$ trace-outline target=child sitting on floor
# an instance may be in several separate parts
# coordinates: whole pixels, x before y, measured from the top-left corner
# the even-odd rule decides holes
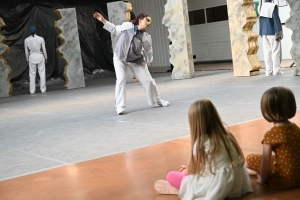
[[[261,111],[265,119],[270,122],[273,122],[274,127],[265,134],[262,141],[263,147],[263,154],[249,154],[246,159],[250,174],[258,174],[258,178],[257,183],[264,184],[276,189],[288,189],[300,186],[300,130],[298,126],[287,119],[289,119],[295,116],[297,108],[295,98],[293,93],[290,89],[282,87],[273,87],[264,93],[261,100]],[[271,156],[273,151],[275,155]]]
[[[162,180],[155,181],[154,187],[160,194],[178,194],[181,199],[190,200],[200,199],[217,200],[223,199],[227,197],[238,197],[242,194],[253,191],[252,188],[250,178],[244,165],[244,156],[237,142],[232,134],[225,127],[215,107],[211,101],[207,99],[203,99],[193,103],[190,108],[188,114],[191,136],[191,154],[188,166],[183,165],[179,167],[179,171],[172,171],[167,174],[166,181]]]

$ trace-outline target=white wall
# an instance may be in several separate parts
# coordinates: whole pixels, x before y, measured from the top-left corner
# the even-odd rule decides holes
[[[191,36],[192,40],[193,54],[196,55],[196,59],[193,61],[198,61],[221,60],[227,60],[232,59],[230,39],[229,28],[228,21],[224,22],[218,22],[191,26]]]
[[[282,41],[282,58],[285,59],[292,59],[290,52],[291,49],[293,44],[291,38],[293,31],[287,28],[283,25],[283,33],[284,37]],[[279,15],[282,23],[286,23],[285,22],[290,16],[290,12],[291,10],[289,6],[284,6],[286,7],[279,7]]]
[[[196,55],[196,59],[194,59],[195,62],[204,61],[231,60],[232,58],[230,39],[229,25],[228,21],[223,21],[219,22],[210,23],[206,24],[194,25],[190,27],[191,31],[193,54]],[[207,8],[214,7],[227,4],[227,0],[188,0],[188,7],[189,11],[197,10]]]
[[[151,67],[170,67],[169,56],[170,58],[169,51],[169,46],[170,40],[166,37],[168,37],[168,33],[167,29],[162,23],[162,19],[164,15],[164,6],[167,2],[167,0],[130,0],[128,1],[132,4],[133,10],[132,12],[134,12],[136,16],[140,13],[143,13],[148,15],[152,17],[152,22],[151,26],[148,31],[152,38],[153,44],[153,55],[154,59],[152,64]]]
[[[190,26],[191,32],[193,53],[196,57],[195,61],[227,60],[232,59],[231,50],[229,30],[229,26],[228,21],[221,21],[223,22],[218,22],[200,25]],[[169,44],[168,33],[167,29],[161,22],[164,15],[164,6],[168,0],[130,0],[133,7],[133,12],[137,15],[142,12],[151,16],[153,21],[151,27],[148,32],[150,33],[153,39],[153,45],[154,59],[153,63],[151,67],[170,67],[169,56]],[[227,4],[226,0],[187,0],[188,6],[189,11],[218,6]]]
[[[193,53],[196,57],[195,61],[207,61],[228,60],[232,59],[231,51],[229,27],[228,21],[219,22],[190,26],[191,33]],[[169,42],[167,29],[161,22],[164,15],[164,6],[168,0],[130,0],[133,6],[133,12],[137,15],[142,12],[151,16],[153,20],[151,27],[148,32],[150,33],[153,39],[153,44],[154,60],[151,67],[170,67],[169,58]],[[218,6],[227,4],[227,0],[187,0],[189,11]],[[290,50],[292,46],[292,43],[291,39],[292,31],[283,26],[284,38],[282,41],[282,51],[283,59],[291,59]],[[289,16],[290,9],[288,5],[287,7],[280,7],[279,12],[282,23],[284,23]],[[263,62],[263,47],[261,38],[259,38],[259,43],[260,47],[258,53],[259,59]],[[258,22],[254,26],[254,31],[258,33]]]
[[[228,21],[221,21],[223,22],[218,22],[200,25],[195,25],[190,27],[191,33],[193,53],[196,57],[195,61],[229,60],[232,59],[231,50],[230,40],[229,27]],[[164,15],[164,6],[168,0],[130,0],[133,7],[133,12],[137,15],[142,12],[151,16],[153,21],[152,25],[148,32],[150,33],[153,39],[153,45],[154,59],[153,63],[151,67],[170,67],[169,56],[169,44],[168,33],[167,29],[161,22]],[[226,0],[187,0],[188,6],[189,11],[218,6],[227,4]]]
[[[191,31],[193,50],[193,54],[196,55],[196,59],[193,61],[202,61],[223,60],[232,59],[231,50],[230,39],[229,26],[228,21],[221,21],[223,22],[218,22],[191,26]],[[227,4],[227,0],[188,0],[189,11],[197,10],[205,8],[213,7]],[[292,46],[292,41],[291,39],[292,31],[283,26],[284,39],[282,41],[282,59],[291,59],[290,50]],[[279,7],[279,13],[282,24],[289,18],[290,14],[290,9],[289,5],[284,7]],[[260,47],[257,53],[260,61],[264,61],[263,54],[263,47],[262,40],[259,36],[258,42]],[[259,23],[257,17],[257,23],[254,25],[253,30],[258,33],[259,31]]]

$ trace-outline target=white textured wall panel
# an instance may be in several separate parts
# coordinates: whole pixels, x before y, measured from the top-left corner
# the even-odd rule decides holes
[[[130,0],[129,2],[132,4],[133,10],[132,12],[134,12],[136,16],[140,13],[144,13],[149,15],[152,19],[152,23],[151,26],[148,31],[152,38],[153,44],[153,55],[154,59],[152,65],[149,67],[169,67],[170,63],[169,58],[170,58],[169,51],[169,44],[170,42],[168,38],[168,33],[167,29],[162,23],[162,19],[164,15],[164,6],[167,2],[167,0]]]

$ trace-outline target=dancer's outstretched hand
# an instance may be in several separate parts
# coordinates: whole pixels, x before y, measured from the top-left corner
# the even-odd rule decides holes
[[[97,19],[103,23],[104,25],[106,23],[106,19],[98,12],[95,12],[93,15],[93,17]]]

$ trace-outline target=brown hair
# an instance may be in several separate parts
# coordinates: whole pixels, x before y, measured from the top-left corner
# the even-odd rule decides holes
[[[293,93],[290,89],[283,87],[273,87],[269,89],[263,94],[263,95],[261,99],[261,111],[263,116],[267,121],[272,122],[280,122],[285,121],[295,116],[297,110],[296,101]]]
[[[143,13],[140,13],[133,21],[132,19],[132,23],[135,25],[139,25],[139,21],[140,19],[144,19],[144,18],[149,16]]]
[[[210,150],[209,154],[211,159],[209,161],[209,169],[212,174],[214,174],[213,168],[220,153],[222,149],[221,145],[223,146],[232,164],[239,161],[233,159],[232,152],[234,152],[230,147],[232,143],[235,150],[239,156],[240,160],[240,163],[244,164],[245,159],[243,154],[236,140],[229,130],[226,129],[215,107],[212,102],[208,99],[203,99],[195,102],[191,105],[189,109],[188,114],[191,136],[191,155],[190,160],[188,166],[188,172],[191,174],[195,174],[197,173],[201,176],[203,176],[205,172],[206,161],[207,153],[205,152],[205,148],[204,144],[207,137],[210,143]],[[196,147],[196,155],[193,155],[194,144]]]

